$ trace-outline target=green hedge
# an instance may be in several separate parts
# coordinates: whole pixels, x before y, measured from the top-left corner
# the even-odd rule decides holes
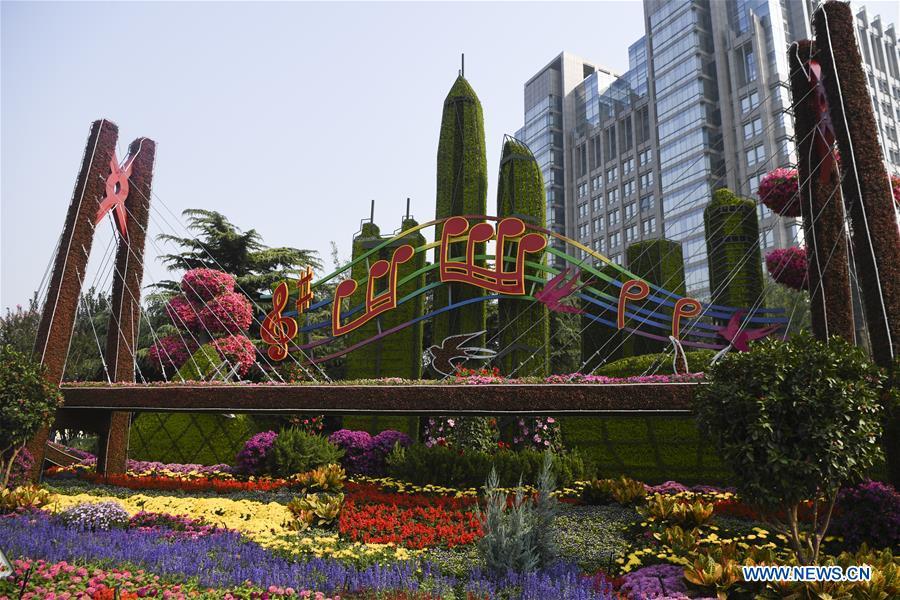
[[[752,200],[739,197],[725,187],[714,192],[713,198],[704,211],[704,221],[708,256],[709,274],[713,303],[737,307],[751,307],[763,292],[762,260],[759,245],[759,229],[756,205]]]
[[[621,359],[607,364],[597,369],[594,374],[612,377],[624,377],[639,376],[645,373],[652,374],[673,374],[672,352],[649,354]],[[714,350],[699,350],[686,352],[690,372],[703,372],[715,354]]]
[[[458,487],[482,487],[492,467],[496,468],[502,486],[514,486],[521,477],[524,482],[534,482],[542,466],[544,453],[533,450],[514,451],[500,450],[494,453],[471,451],[462,452],[442,446],[427,447],[422,444],[415,444],[406,449],[398,448],[388,456],[388,474],[395,478],[421,485],[430,484]],[[577,451],[554,456],[553,468],[559,487],[569,486],[573,481],[589,478],[592,474],[592,470]]]
[[[136,460],[157,461],[166,463],[233,464],[236,455],[241,449],[245,441],[255,433],[257,429],[253,420],[248,415],[237,415],[231,418],[214,414],[165,413],[143,413],[134,420],[130,431],[128,457]]]
[[[656,239],[637,242],[627,247],[626,254],[630,271],[639,277],[672,293],[683,297],[686,293],[683,252],[680,242],[663,239]],[[663,342],[632,334],[628,340],[626,351],[634,355],[640,355],[665,351],[669,346],[669,342]],[[636,304],[633,308],[639,307],[666,315],[671,315],[672,310],[648,298]],[[625,324],[630,327],[641,327],[640,323],[628,318]],[[659,330],[644,325],[642,331],[659,334]]]

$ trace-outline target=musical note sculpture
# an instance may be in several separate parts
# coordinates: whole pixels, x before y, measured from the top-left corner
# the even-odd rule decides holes
[[[465,217],[451,217],[445,223],[442,231],[440,247],[440,278],[442,282],[457,282],[466,283],[498,293],[512,295],[525,295],[525,254],[541,252],[548,243],[543,235],[536,233],[526,233],[526,225],[522,220],[515,218],[505,218],[498,223],[496,231],[496,260],[493,268],[476,265],[476,246],[492,239],[495,233],[494,228],[490,223],[478,223],[471,227]],[[454,260],[450,255],[451,243],[466,242],[466,250],[463,260]],[[512,270],[506,270],[505,265],[506,247],[509,243],[515,245],[515,256]]]
[[[644,280],[632,279],[623,284],[620,290],[617,309],[617,328],[622,330],[625,326],[626,315],[625,310],[627,300],[641,300],[649,297],[650,287]],[[679,298],[674,305],[670,337],[674,343],[680,339],[680,326],[681,318],[697,316],[703,310],[700,302],[693,298]]]
[[[272,299],[273,309],[266,316],[261,326],[260,334],[263,341],[270,346],[266,352],[272,360],[280,361],[288,356],[288,343],[298,334],[298,324],[295,318],[289,317],[283,317],[282,313],[288,302],[289,292],[287,282],[282,280],[274,290]]]
[[[313,272],[312,268],[308,267],[301,275],[298,281],[298,299],[296,305],[298,317],[301,315],[310,307],[313,296],[311,289],[311,285],[313,276]]]
[[[344,299],[349,297],[357,290],[357,283],[352,278],[342,282],[336,287],[332,309],[332,335],[337,336],[342,335],[358,328],[379,315],[393,309],[397,306],[397,272],[399,265],[408,261],[414,256],[415,250],[411,245],[405,244],[395,248],[390,260],[379,260],[370,267],[368,276],[364,314],[345,324],[341,324],[341,312]],[[376,294],[376,288],[378,281],[387,278],[387,286],[383,292]]]

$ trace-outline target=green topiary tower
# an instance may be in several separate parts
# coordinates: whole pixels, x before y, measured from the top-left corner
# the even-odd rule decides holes
[[[751,307],[763,291],[763,279],[759,241],[759,229],[755,203],[751,200],[739,197],[725,187],[714,192],[712,201],[705,207],[704,216],[712,303],[737,307]]]
[[[648,282],[681,296],[686,294],[683,254],[680,242],[663,239],[653,239],[633,243],[626,249],[629,271]],[[626,343],[631,356],[661,352],[670,348],[670,344],[635,335],[631,335]],[[641,307],[661,313],[671,315],[671,310],[648,298],[637,305]],[[645,324],[641,330],[663,335],[659,330],[650,330]],[[625,322],[634,322],[631,318]],[[638,326],[635,322],[631,327]]]
[[[483,115],[480,101],[466,79],[460,75],[449,92],[444,102],[437,158],[437,177],[436,218],[469,214],[482,215],[486,213],[487,187],[487,167]],[[433,343],[438,344],[450,335],[478,332],[485,329],[486,311],[483,303],[478,302],[440,314],[433,320]],[[453,283],[435,289],[432,308],[437,309],[462,301],[484,295],[484,290],[470,285]],[[471,345],[484,345],[484,336],[471,340]],[[440,240],[442,228],[439,224],[435,231],[436,240]],[[483,243],[478,250],[479,255],[484,253]],[[464,248],[453,251],[462,253]],[[440,258],[436,252],[436,262]]]
[[[498,302],[499,349],[502,354],[499,360],[500,373],[508,374],[516,370],[516,376],[545,376],[549,374],[549,316],[547,307],[543,303],[510,298],[501,298]],[[529,148],[513,138],[508,138],[504,143],[501,160],[498,186],[497,217],[517,217],[528,223],[542,227],[546,226],[545,190],[541,170]],[[530,276],[543,277],[543,272],[530,267],[525,273]],[[529,281],[527,288],[531,294],[541,288]],[[541,262],[544,258],[542,254],[530,256],[532,261]]]
[[[582,372],[591,373],[602,365],[630,355],[624,353],[626,332],[617,330],[614,325],[617,318],[615,307],[620,288],[600,278],[583,271],[581,275],[582,281],[593,280],[589,286],[612,297],[603,300],[613,308],[604,308],[587,301],[581,301],[581,308],[585,312],[611,322],[613,326],[598,322],[585,315],[581,316],[581,350]],[[595,268],[614,280],[624,283],[628,278],[612,266],[600,263]]]

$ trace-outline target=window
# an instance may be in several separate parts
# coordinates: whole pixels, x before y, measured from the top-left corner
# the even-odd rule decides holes
[[[641,190],[645,190],[649,188],[653,185],[653,171],[644,174],[640,176],[640,186]]]
[[[765,204],[761,203],[759,205],[759,215],[761,220],[772,216],[773,212]]]
[[[634,193],[635,189],[635,183],[633,179],[629,181],[624,183],[623,186],[623,195],[628,196]]]
[[[601,187],[601,183],[602,177],[598,175],[598,176],[593,177],[591,180],[591,189],[595,191],[600,189]]]
[[[646,196],[640,199],[640,211],[644,212],[652,210],[654,206],[654,198],[651,196]]]
[[[588,224],[582,224],[578,226],[578,239],[581,240],[588,238],[589,232],[589,228]]]
[[[630,173],[634,170],[635,162],[633,158],[623,161],[622,165],[623,175],[626,175]]]
[[[595,234],[600,232],[602,231],[603,219],[601,218],[594,218],[592,224],[593,222],[593,231]]]
[[[621,245],[621,232],[615,232],[609,236],[609,247],[610,249],[618,247]]]
[[[762,132],[762,126],[761,119],[758,117],[748,122],[744,123],[743,127],[745,140],[748,140]]]
[[[652,151],[648,149],[644,151],[639,154],[639,163],[641,167],[652,162]]]
[[[746,153],[747,165],[751,167],[765,160],[765,147],[761,144],[747,150]]]
[[[594,240],[592,245],[595,252],[600,252],[600,253],[604,252],[604,240],[603,238],[599,238]]]
[[[748,112],[754,108],[759,105],[759,97],[758,92],[754,91],[748,95],[741,98],[741,109],[744,113]]]
[[[613,182],[616,180],[617,176],[617,170],[614,166],[613,168],[607,170],[606,173],[606,180],[608,184]]]
[[[774,233],[772,229],[764,229],[760,234],[760,245],[764,248],[769,248],[774,246]]]
[[[603,202],[602,195],[597,195],[592,200],[592,208],[593,212],[599,212],[603,207]]]
[[[626,220],[630,219],[635,216],[636,203],[632,203],[626,204],[624,208],[624,214]]]
[[[611,206],[617,203],[619,196],[619,192],[618,188],[614,188],[607,192],[607,204]]]
[[[585,181],[585,183],[579,184],[577,187],[577,194],[578,198],[581,198],[586,196],[588,192],[588,185]]]
[[[630,243],[636,241],[638,238],[638,228],[636,224],[625,229],[625,236],[626,242]]]
[[[611,228],[615,226],[619,223],[619,211],[620,210],[616,209],[610,212],[609,212],[607,216],[608,226]]]
[[[578,205],[578,217],[584,219],[582,218],[586,218],[588,215],[588,204],[586,203],[582,203]]]
[[[748,183],[749,189],[751,195],[755,195],[758,189],[760,180],[763,174],[757,174],[752,176],[748,179]]]
[[[619,265],[622,265],[622,255],[621,253],[611,256],[610,259],[611,261]]]
[[[656,221],[654,216],[649,218],[642,221],[642,231],[645,236],[652,234],[655,230],[656,226],[655,221]]]
[[[739,85],[743,86],[757,79],[757,69],[755,55],[751,42],[741,47],[738,51],[738,57],[741,63],[738,70],[739,78]]]

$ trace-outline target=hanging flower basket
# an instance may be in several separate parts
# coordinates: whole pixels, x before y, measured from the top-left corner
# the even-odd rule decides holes
[[[758,194],[760,201],[777,214],[786,217],[796,217],[800,216],[799,186],[798,173],[796,169],[784,168],[778,168],[766,174],[761,180],[758,189]]]
[[[768,272],[774,281],[792,289],[799,290],[808,289],[807,254],[806,247],[792,247],[775,249],[766,254],[766,266]]]

